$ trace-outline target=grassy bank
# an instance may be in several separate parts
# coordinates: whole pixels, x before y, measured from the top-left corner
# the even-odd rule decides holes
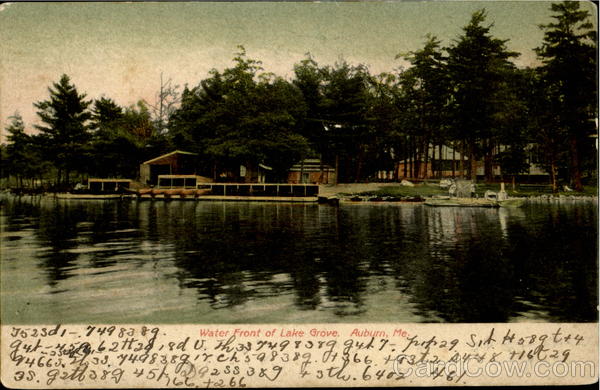
[[[437,182],[423,183],[416,184],[412,187],[392,184],[387,184],[384,186],[378,183],[370,183],[367,190],[364,185],[358,185],[354,188],[350,186],[339,187],[337,193],[333,187],[330,191],[344,197],[356,195],[365,196],[375,196],[412,197],[416,196],[427,197],[438,195],[448,195],[448,190],[440,188]],[[514,197],[526,197],[546,195],[552,195],[551,185],[517,185],[514,190],[510,184],[505,184],[505,189],[509,196]],[[476,193],[478,197],[483,197],[485,192],[489,190],[496,192],[500,191],[500,184],[496,183],[488,184],[479,182],[476,186]],[[591,186],[584,186],[584,192],[567,192],[561,191],[556,195],[589,196],[597,196],[598,187],[589,185]]]
[[[447,195],[448,193],[447,189],[441,189],[438,184],[415,184],[415,187],[403,186],[388,186],[358,193],[358,195],[369,196],[376,196],[413,197],[417,196],[426,197],[430,197],[436,195]]]

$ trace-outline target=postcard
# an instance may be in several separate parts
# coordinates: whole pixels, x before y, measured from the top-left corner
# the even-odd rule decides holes
[[[598,214],[597,9],[592,2],[490,1],[249,2],[7,3],[0,5],[0,157],[1,381],[8,388],[350,387],[592,384],[598,380]]]

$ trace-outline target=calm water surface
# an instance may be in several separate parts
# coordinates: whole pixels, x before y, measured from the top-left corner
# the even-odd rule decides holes
[[[2,320],[6,323],[102,322],[107,323],[371,322],[442,322],[595,321],[597,317],[597,201],[570,201],[557,204],[529,204],[520,209],[429,208],[422,205],[343,205],[338,208],[314,204],[207,202],[70,201],[28,197],[18,198],[1,198],[1,266]]]

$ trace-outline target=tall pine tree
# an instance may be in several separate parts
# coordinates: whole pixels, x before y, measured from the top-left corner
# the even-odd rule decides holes
[[[88,121],[91,117],[88,107],[92,101],[84,101],[86,94],[80,94],[67,75],[63,75],[58,83],[53,83],[53,87],[48,88],[50,95],[50,99],[34,103],[34,106],[38,109],[37,113],[43,125],[35,125],[37,129],[41,131],[44,141],[47,158],[52,161],[57,169],[57,184],[64,183],[68,185],[70,173],[85,165],[85,152],[89,140]],[[64,172],[64,179],[61,173]]]
[[[477,166],[476,161],[483,156],[486,162],[485,167],[486,180],[491,178],[491,170],[492,152],[494,145],[495,130],[499,126],[495,122],[499,99],[501,99],[504,78],[508,70],[515,66],[508,60],[518,54],[507,50],[506,45],[507,41],[495,38],[490,34],[491,25],[485,26],[486,13],[483,9],[474,13],[469,24],[463,28],[464,33],[448,50],[448,66],[453,94],[453,98],[450,106],[453,125],[454,136],[465,143],[470,162],[470,176],[472,180],[476,179]]]
[[[553,102],[551,103],[556,113],[559,130],[567,134],[569,147],[570,173],[571,184],[578,191],[582,191],[582,162],[585,158],[586,143],[588,147],[588,155],[593,158],[593,149],[589,148],[591,143],[588,137],[594,130],[593,120],[596,116],[597,101],[596,60],[596,34],[589,19],[589,12],[581,9],[578,0],[551,4],[554,22],[540,26],[544,31],[544,40],[542,46],[537,48],[537,52],[544,64],[542,70],[547,86],[547,93]]]
[[[448,74],[446,70],[446,60],[440,48],[440,41],[434,36],[428,35],[424,47],[403,57],[413,65],[401,74],[401,80],[407,104],[405,115],[407,115],[406,122],[412,126],[416,157],[413,171],[415,177],[421,177],[426,178],[428,174],[429,154],[430,145],[441,147],[444,140],[444,124],[446,123],[447,107],[449,92],[449,85]],[[431,169],[433,173],[434,164],[431,160]]]

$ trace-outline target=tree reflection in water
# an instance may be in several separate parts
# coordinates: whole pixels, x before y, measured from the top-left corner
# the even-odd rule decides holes
[[[108,280],[102,288],[120,290],[128,282],[150,292],[139,296],[142,307],[156,305],[162,296],[151,293],[153,285],[175,282],[180,295],[187,297],[192,291],[205,319],[218,311],[265,305],[267,311],[272,298],[283,297],[290,300],[288,312],[329,313],[338,318],[386,319],[403,318],[406,311],[419,321],[468,322],[496,322],[534,320],[557,321],[595,321],[597,296],[596,236],[597,204],[590,202],[574,202],[568,205],[531,204],[522,209],[429,208],[419,205],[369,205],[332,207],[313,204],[198,202],[73,202],[9,198],[4,200],[3,211],[3,271],[12,273],[19,261],[33,261],[46,281],[35,279],[31,283],[45,283],[58,300],[65,290],[83,289],[100,275]],[[11,258],[10,252],[19,249],[20,234],[33,230],[35,257],[31,259]],[[108,279],[106,273],[128,275],[122,280],[115,276]]]

